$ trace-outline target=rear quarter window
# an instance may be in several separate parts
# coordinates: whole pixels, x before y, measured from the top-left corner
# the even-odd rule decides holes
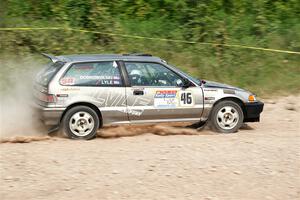
[[[65,74],[60,80],[60,84],[62,85],[81,86],[121,86],[122,84],[122,80],[118,66],[116,62],[112,61],[109,61],[105,62],[99,62],[79,63],[73,64],[68,70]]]
[[[66,63],[62,62],[58,62],[52,63],[54,62],[50,62],[37,74],[36,78],[36,82],[41,85],[46,86],[47,86],[54,76],[61,68]]]

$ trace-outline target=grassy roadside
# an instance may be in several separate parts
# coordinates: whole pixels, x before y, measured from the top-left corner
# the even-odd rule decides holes
[[[272,96],[300,93],[300,56],[258,51],[251,51],[243,49],[226,49],[220,55],[216,47],[198,46],[174,45],[161,43],[151,44],[146,42],[142,43],[135,43],[134,45],[126,44],[126,41],[122,41],[123,45],[114,51],[110,50],[94,51],[90,49],[86,51],[71,51],[70,54],[75,53],[114,53],[137,52],[146,52],[162,58],[186,72],[196,77],[206,80],[211,80],[225,83],[244,88],[253,92],[259,96],[265,98]],[[36,72],[47,60],[38,54],[26,53],[22,54],[0,54],[1,67],[0,70],[0,76],[1,94],[9,91],[11,87],[20,82],[20,80],[29,83],[30,79]]]

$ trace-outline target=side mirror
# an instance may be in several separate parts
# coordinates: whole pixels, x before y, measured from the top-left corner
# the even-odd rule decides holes
[[[186,88],[190,87],[191,84],[189,80],[187,79],[182,79],[184,80],[178,79],[176,82],[177,86],[179,87]]]

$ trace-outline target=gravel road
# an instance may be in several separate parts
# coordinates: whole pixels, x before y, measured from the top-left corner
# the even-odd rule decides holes
[[[27,143],[0,143],[0,200],[13,199],[53,199],[57,200],[110,199],[136,199],[140,200],[153,199],[162,200],[169,199],[223,199],[265,199],[300,199],[300,98],[291,96],[274,101],[267,101],[260,123],[250,124],[235,134],[215,134],[207,130],[203,130],[197,135],[193,135],[196,131],[186,131],[184,135],[180,135],[180,130],[174,133],[174,129],[167,137],[148,133],[152,128],[146,128],[143,135],[139,130],[136,136],[112,138],[99,138],[89,141],[77,141],[61,138],[51,138],[46,140]],[[134,128],[130,127],[130,132],[134,132]],[[122,126],[121,130],[127,129]],[[124,135],[129,134],[124,131]]]

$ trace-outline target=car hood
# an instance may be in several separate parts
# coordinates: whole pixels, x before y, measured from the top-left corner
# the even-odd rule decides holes
[[[226,84],[221,83],[212,81],[208,81],[206,79],[203,84],[204,87],[207,88],[216,88],[225,89],[229,89],[241,91],[245,91],[246,90],[237,87]]]

